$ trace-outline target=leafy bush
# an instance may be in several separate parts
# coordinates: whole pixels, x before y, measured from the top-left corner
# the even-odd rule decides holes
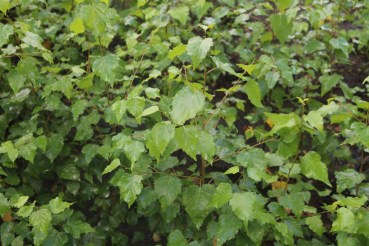
[[[76,0],[0,0],[0,142],[0,212],[3,222],[0,229],[2,245],[176,245],[260,245],[268,242],[277,245],[369,245],[369,212],[366,206],[369,194],[367,161],[369,150],[367,71],[369,5],[367,1],[298,1],[294,0],[254,1],[222,0],[218,1]]]

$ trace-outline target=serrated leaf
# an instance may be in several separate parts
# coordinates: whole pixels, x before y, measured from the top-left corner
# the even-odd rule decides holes
[[[263,106],[261,102],[261,98],[260,89],[257,82],[253,80],[249,80],[243,87],[243,88],[252,104],[256,106],[257,107],[259,107],[263,108]]]
[[[172,120],[176,123],[181,125],[185,123],[189,119],[194,118],[199,111],[203,109],[205,102],[205,95],[200,92],[193,92],[189,87],[185,87],[179,91],[174,97],[172,104],[172,110],[170,113]]]
[[[13,70],[9,73],[8,78],[10,87],[13,89],[14,93],[18,93],[24,86],[25,81],[26,83],[26,78],[22,75],[20,74],[18,70]]]
[[[145,116],[150,115],[154,113],[159,111],[159,107],[157,106],[152,106],[148,108],[143,111],[141,116]]]
[[[311,126],[316,128],[317,129],[323,134],[323,118],[319,112],[317,111],[310,111],[306,117],[304,117],[304,121],[305,119]]]
[[[11,5],[9,0],[0,0],[0,9],[4,14],[5,16],[8,9],[9,9]]]
[[[5,24],[0,23],[0,47],[1,47],[8,42],[10,34],[11,35],[13,35],[14,31],[13,26],[8,24],[4,25]],[[1,3],[0,5],[1,7]]]
[[[230,168],[225,172],[223,173],[225,174],[235,174],[239,172],[239,167],[238,166],[234,166]]]
[[[308,53],[312,53],[319,50],[325,50],[325,44],[317,40],[313,39],[311,40],[307,43],[306,44],[304,48],[304,51]]]
[[[218,57],[212,56],[214,57],[211,57],[214,62],[218,68],[220,68],[225,71],[229,73],[238,77],[242,78],[242,74],[240,74],[236,73],[229,63],[224,63],[220,61]]]
[[[83,20],[77,17],[75,20],[75,21],[72,22],[70,26],[70,30],[74,32],[76,36],[77,35],[81,33],[84,33],[85,32],[85,28],[83,24]]]
[[[7,141],[2,143],[0,149],[0,153],[7,153],[10,160],[14,163],[15,160],[18,156],[18,150],[14,148],[14,146],[12,142],[11,141]]]
[[[333,222],[331,232],[343,231],[347,231],[348,228],[354,224],[354,215],[349,209],[342,207],[337,210],[337,219]]]
[[[238,231],[239,230],[243,227],[243,223],[235,216],[231,214],[221,214],[219,217],[218,227],[217,232],[217,245],[220,246],[227,241],[228,241],[234,238]]]
[[[189,156],[195,160],[196,160],[196,155],[197,151],[196,146],[199,140],[197,137],[197,131],[196,127],[192,126],[182,126],[184,127],[180,127],[175,130],[175,138],[177,141],[181,149],[186,152]]]
[[[124,147],[125,153],[130,161],[131,161],[131,169],[132,169],[135,163],[139,158],[142,153],[145,152],[145,148],[143,143],[139,141],[129,140]]]
[[[206,56],[210,49],[213,44],[213,42],[212,38],[209,38],[203,39],[197,36],[190,39],[189,38],[188,44],[186,49],[188,54],[191,58],[193,62],[193,69],[196,69],[200,63]]]
[[[85,160],[87,165],[91,164],[90,163],[97,154],[98,154],[99,150],[99,146],[95,144],[87,144],[85,145],[84,145],[81,152],[84,154]]]
[[[200,187],[196,185],[192,185],[186,188],[183,194],[183,204],[187,212],[191,218],[195,225],[197,229],[199,229],[207,215],[213,210],[206,205],[211,201],[213,194],[215,190],[214,186],[207,184]]]
[[[85,21],[85,25],[88,29],[92,31],[96,37],[100,35],[103,31],[104,32],[106,28],[108,23],[110,23],[110,13],[109,8],[106,4],[102,3],[93,3],[95,4],[88,5],[84,5],[81,9],[80,13],[81,15],[80,17]]]
[[[186,45],[180,44],[182,45],[179,45],[174,48],[169,52],[168,57],[169,58],[173,60],[176,57],[181,55],[186,51],[187,45]]]
[[[46,236],[48,228],[50,224],[52,217],[51,218],[51,213],[49,210],[45,209],[40,209],[40,210],[33,212],[30,216],[29,221],[31,225],[39,230],[42,234]]]
[[[284,14],[273,14],[270,18],[271,27],[279,40],[284,47],[284,44],[287,40],[292,31],[293,25],[292,21],[288,21],[288,19],[286,15]]]
[[[47,140],[47,147],[45,153],[45,155],[49,158],[52,163],[55,158],[56,158],[62,149],[62,148],[64,144],[64,140],[62,136],[58,134],[54,134],[49,138]]]
[[[319,80],[322,85],[321,90],[321,96],[323,96],[328,92],[344,78],[340,75],[336,74],[330,75],[326,74],[324,75],[319,77]]]
[[[328,178],[328,172],[326,164],[325,164],[321,162],[321,158],[319,154],[313,151],[308,152],[304,157],[300,157],[301,165],[301,173],[310,178],[313,178],[321,181],[325,183],[330,186],[332,186],[331,185]]]
[[[102,174],[103,175],[112,171],[121,165],[120,160],[118,159],[116,159],[112,161],[112,163],[107,166],[104,170]]]
[[[306,223],[312,231],[316,233],[321,238],[324,231],[324,226],[320,215],[316,215],[311,217],[306,218]]]
[[[269,89],[273,89],[280,77],[280,73],[278,72],[267,72],[265,76],[267,83]]]
[[[157,88],[150,88],[150,87],[146,89],[145,92],[147,96],[149,99],[153,99],[159,97],[160,99],[160,90]]]
[[[11,211],[10,204],[5,196],[1,193],[0,194],[0,215],[2,215],[6,213],[7,212]]]
[[[80,89],[84,89],[92,87],[93,83],[92,83],[95,73],[90,73],[90,74],[78,81],[77,84]]]
[[[93,71],[95,72],[97,76],[101,77],[101,79],[107,82],[112,86],[114,85],[115,74],[114,70],[118,67],[118,60],[119,60],[117,56],[112,54],[105,55],[107,56],[97,58],[93,63],[92,66]]]
[[[232,208],[233,211],[238,218],[243,221],[250,221],[254,219],[255,218],[254,209],[253,207],[256,200],[254,193],[250,192],[245,192],[243,193],[234,193],[229,203]]]
[[[183,7],[171,8],[168,12],[169,15],[173,18],[177,19],[182,23],[180,24],[185,25],[187,20],[189,16],[189,8],[184,6]]]
[[[59,232],[56,230],[52,230],[51,234],[48,237],[43,243],[42,245],[45,246],[62,246],[66,244],[67,244],[68,240],[68,234],[64,232]]]
[[[127,101],[125,100],[119,100],[115,102],[114,102],[112,106],[111,107],[112,111],[114,112],[116,117],[117,117],[117,121],[120,122],[120,121],[125,113],[126,113],[127,107]]]
[[[165,150],[166,149],[169,142],[174,138],[175,134],[175,126],[170,123],[169,121],[164,121],[166,122],[162,122],[158,123],[153,127],[151,136],[154,143],[160,152],[161,155],[163,155]]]
[[[140,125],[141,121],[141,116],[144,110],[145,106],[145,98],[137,96],[135,96],[133,97],[128,99],[127,104],[127,108],[130,113],[134,116],[139,123]]]
[[[222,207],[225,204],[229,202],[232,197],[232,189],[230,184],[226,183],[221,183],[217,188],[211,201],[208,205],[208,206],[218,208]]]
[[[77,119],[81,114],[83,114],[83,113],[86,108],[88,104],[88,102],[87,101],[83,99],[84,100],[78,100],[72,105],[72,109],[71,109],[73,116],[74,120],[78,120]]]
[[[31,205],[27,206],[22,206],[18,211],[16,214],[21,217],[24,218],[26,218],[32,213],[35,206],[35,200]]]
[[[21,156],[25,159],[33,163],[34,163],[34,157],[36,154],[37,147],[36,146],[34,143],[31,143],[27,144],[20,146],[19,151],[20,156]]]
[[[291,192],[290,194],[281,196],[279,203],[281,205],[286,209],[291,209],[292,211],[296,216],[299,219],[303,211],[304,205],[304,200],[301,192]]]
[[[339,192],[339,193],[345,190],[345,189],[349,189],[354,187],[358,184],[360,184],[366,178],[365,174],[359,173],[356,170],[352,169],[348,169],[341,172],[335,172],[335,174],[337,181],[337,192]]]
[[[54,214],[58,214],[64,211],[65,209],[70,207],[73,203],[63,202],[59,197],[53,198],[55,199],[50,200],[49,205],[50,208],[52,213]]]
[[[197,152],[199,152],[204,159],[211,164],[213,163],[213,157],[215,154],[215,145],[214,138],[212,135],[205,131],[199,131],[195,130],[197,131],[197,136],[198,140],[196,146]]]
[[[176,198],[181,192],[182,183],[178,177],[168,175],[164,175],[160,177],[155,179],[155,186],[154,190],[161,204],[164,211],[166,210],[169,205],[171,205]]]
[[[66,225],[65,223],[63,227],[65,231],[66,232],[72,234],[74,238],[75,238],[79,239],[81,234],[85,233],[94,232],[96,231],[87,223],[72,217],[68,219]]]
[[[169,234],[168,239],[168,246],[187,246],[187,242],[182,233],[180,230],[176,229]]]
[[[135,175],[126,173],[122,170],[118,170],[110,182],[112,184],[119,187],[120,191],[121,199],[122,199],[127,203],[129,208],[133,204],[137,197],[141,192],[143,186],[141,182],[143,177],[139,175]]]
[[[25,33],[25,37],[22,38],[22,41],[30,46],[31,46],[43,51],[48,52],[48,50],[42,45],[43,39],[37,34],[28,31]]]
[[[20,196],[17,201],[17,202],[11,205],[14,207],[15,207],[19,208],[23,206],[27,201],[29,197],[30,196]]]

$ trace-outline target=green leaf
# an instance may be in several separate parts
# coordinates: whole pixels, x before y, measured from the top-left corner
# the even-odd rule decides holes
[[[172,59],[172,61],[175,57],[180,56],[186,51],[187,45],[185,45],[181,44],[181,45],[176,46],[173,50],[168,53],[168,58]]]
[[[109,8],[106,4],[102,3],[95,3],[91,5],[85,5],[81,8],[80,15],[81,13],[81,18],[85,21],[85,25],[88,29],[92,31],[96,37],[100,35],[104,32],[106,28],[108,23],[110,23],[110,13]]]
[[[234,193],[229,203],[232,208],[233,211],[238,218],[243,221],[250,221],[254,219],[255,218],[254,209],[254,203],[256,202],[256,198],[254,193],[252,192],[246,192],[242,193]]]
[[[51,213],[49,210],[45,209],[41,209],[32,213],[29,219],[30,224],[34,227],[38,229],[44,236],[46,236],[48,228],[50,224],[52,217],[51,218]]]
[[[31,205],[27,206],[24,206],[20,208],[16,214],[21,217],[24,218],[26,218],[32,213],[35,206],[35,200]]]
[[[1,47],[8,42],[10,34],[11,36],[14,33],[13,26],[8,24],[4,25],[5,24],[0,23],[0,47]],[[0,8],[2,11],[1,6],[1,2],[0,4]]]
[[[81,33],[84,33],[85,31],[85,26],[83,24],[83,20],[77,17],[75,20],[75,21],[72,22],[70,26],[70,30],[74,32],[76,36],[77,35]]]
[[[184,127],[180,127],[175,130],[175,138],[177,141],[181,149],[189,155],[192,159],[196,160],[196,156],[197,152],[196,146],[199,140],[197,137],[197,130],[195,126],[182,126]]]
[[[273,14],[270,18],[271,27],[273,30],[275,34],[283,46],[285,45],[283,44],[287,41],[288,37],[292,32],[293,25],[292,21],[288,21],[288,19],[286,15],[284,14]]]
[[[12,142],[11,141],[7,141],[2,143],[0,149],[0,153],[7,153],[10,160],[14,163],[15,160],[18,156],[18,150],[14,148],[14,146]]]
[[[306,218],[306,223],[312,231],[316,233],[321,238],[324,231],[324,226],[320,215],[316,215],[311,217]]]
[[[72,234],[74,238],[75,238],[79,239],[81,234],[84,233],[95,232],[95,230],[87,223],[72,217],[68,219],[66,225],[65,223],[63,227],[65,231],[66,232]]]
[[[37,147],[36,146],[34,143],[31,143],[27,144],[20,146],[19,151],[20,156],[21,156],[25,159],[33,163],[34,163],[34,157],[36,154]]]
[[[243,223],[237,217],[232,214],[222,214],[219,216],[219,220],[217,232],[217,245],[220,246],[227,241],[228,241],[234,238],[238,231],[239,230],[243,227]]]
[[[339,38],[332,38],[329,43],[331,44],[334,49],[337,49],[342,51],[346,58],[350,57],[349,56],[348,51],[348,43],[345,38],[341,37],[337,37]]]
[[[56,158],[62,149],[62,148],[64,144],[64,140],[62,136],[58,134],[53,134],[50,139],[49,137],[47,140],[47,147],[45,153],[45,155],[49,158],[52,163],[55,158]]]
[[[146,4],[148,0],[138,0],[137,3],[137,8],[141,8],[140,7],[145,5]]]
[[[168,175],[164,175],[160,177],[155,179],[155,189],[154,187],[155,192],[161,204],[164,211],[166,210],[169,205],[171,205],[176,198],[181,192],[182,183],[178,177]]]
[[[355,214],[355,216],[354,223],[349,226],[348,231],[350,233],[357,234],[361,234],[365,236],[365,237],[369,237],[369,229],[368,231],[369,225],[369,213],[366,211],[361,210],[357,210]]]
[[[155,125],[152,130],[151,137],[152,140],[155,145],[160,152],[161,155],[163,155],[170,141],[174,138],[175,134],[175,126],[173,125],[168,121],[164,121],[156,124]]]
[[[291,192],[290,194],[281,196],[279,203],[281,205],[286,209],[291,209],[292,211],[296,216],[299,219],[303,211],[304,205],[304,199],[302,193],[298,192]]]
[[[261,102],[261,98],[260,89],[257,82],[253,80],[249,80],[243,87],[243,88],[252,104],[256,106],[257,107],[259,107],[263,108],[263,106]]]
[[[213,157],[215,154],[215,148],[214,137],[210,134],[207,132],[203,131],[199,131],[195,130],[197,131],[197,136],[198,140],[196,146],[197,152],[200,152],[203,158],[211,164],[213,163]]]
[[[92,87],[93,83],[92,83],[95,73],[90,73],[90,74],[78,81],[77,84],[80,89],[84,89]]]
[[[30,196],[20,196],[17,201],[17,202],[11,205],[14,207],[15,207],[19,208],[23,206],[27,201],[29,197]]]
[[[220,68],[225,71],[240,78],[242,78],[242,74],[240,74],[236,73],[229,63],[224,63],[218,58],[214,56],[212,57],[211,57],[214,62],[218,68]]]
[[[234,166],[230,168],[225,172],[223,173],[225,174],[235,174],[239,172],[239,167],[238,166]]]
[[[215,190],[214,186],[206,184],[200,187],[196,185],[192,185],[186,188],[183,194],[183,204],[187,212],[191,218],[195,225],[197,229],[199,229],[207,215],[213,210],[206,205],[211,201],[213,194]]]
[[[10,204],[5,196],[1,193],[0,194],[0,215],[2,215],[6,213],[7,212],[11,211]]]
[[[188,54],[191,58],[193,62],[193,69],[196,69],[200,63],[206,56],[209,51],[211,46],[213,45],[213,41],[212,38],[209,38],[203,39],[197,36],[190,39],[189,38],[188,44],[186,49]]]
[[[322,85],[321,90],[321,96],[325,95],[328,92],[344,78],[340,75],[336,74],[330,75],[326,74],[324,75],[319,77],[319,80]]]
[[[168,237],[168,246],[187,246],[187,242],[182,233],[180,230],[176,229],[171,232]]]
[[[42,245],[45,246],[61,246],[66,245],[68,241],[68,237],[67,233],[63,232],[59,232],[56,230],[52,230],[51,234],[50,234],[46,240]]]
[[[262,149],[258,148],[254,148],[250,150],[249,149],[246,153],[245,151],[241,152],[237,155],[237,161],[240,165],[245,167],[252,168],[264,169],[266,167],[267,161],[266,156],[265,158],[265,153]]]
[[[289,229],[288,225],[282,222],[276,225],[274,230],[275,236],[276,239],[281,242],[285,245],[294,245],[293,234],[293,232]]]
[[[267,83],[269,89],[273,89],[280,77],[280,73],[278,72],[267,72],[265,76]]]
[[[50,208],[52,213],[54,214],[58,214],[64,211],[65,209],[70,207],[73,203],[63,202],[59,197],[55,197],[57,198],[50,200],[49,205]]]
[[[145,98],[137,96],[135,96],[127,100],[127,108],[130,113],[136,118],[139,123],[141,123],[141,116],[144,110],[145,106]]]
[[[22,75],[20,74],[18,70],[13,70],[9,73],[8,78],[10,87],[13,89],[14,93],[18,93],[24,86],[25,81],[26,83],[26,78]]]
[[[90,164],[94,157],[98,154],[99,150],[99,146],[95,144],[87,144],[85,145],[84,145],[81,152],[83,153],[86,161],[87,166],[89,164]]]
[[[346,189],[349,189],[355,187],[356,185],[361,183],[366,178],[365,174],[359,173],[354,169],[347,169],[341,172],[335,172],[335,176],[337,180],[337,192],[342,192]]]
[[[97,76],[101,77],[101,79],[107,82],[112,86],[114,85],[114,80],[116,75],[114,71],[118,66],[119,65],[118,63],[119,59],[116,55],[112,54],[109,53],[109,54],[103,57],[98,58],[93,62],[92,67],[93,71],[95,72]]]
[[[159,111],[159,107],[157,106],[152,106],[148,108],[143,111],[141,116],[145,116],[150,115],[158,111]]]
[[[121,165],[120,160],[118,159],[116,159],[112,161],[112,163],[107,166],[104,170],[102,174],[103,175],[112,171]]]
[[[130,161],[131,161],[131,169],[132,169],[135,163],[139,158],[142,153],[145,152],[145,148],[143,142],[131,140],[127,142],[124,148],[125,152],[125,153]]]
[[[12,241],[11,246],[22,246],[24,245],[24,241],[23,237],[19,236],[17,237]]]
[[[72,109],[71,109],[73,116],[74,120],[77,120],[80,115],[83,114],[83,113],[86,108],[88,104],[89,103],[85,100],[78,100],[72,105]]]
[[[43,51],[48,52],[48,50],[42,45],[43,39],[37,34],[27,31],[25,37],[22,38],[22,41],[30,46],[31,46]]]
[[[119,187],[120,191],[121,198],[126,202],[127,202],[129,208],[133,204],[137,197],[141,192],[143,186],[141,182],[143,177],[139,175],[135,175],[126,173],[122,170],[118,170],[110,182],[112,184]]]
[[[311,126],[317,128],[323,135],[323,117],[322,117],[320,112],[316,111],[310,111],[306,117],[304,117],[304,121],[305,119]]]
[[[145,92],[147,96],[149,99],[153,99],[159,97],[160,99],[160,90],[157,88],[150,88],[150,87],[146,89]]]
[[[116,117],[117,117],[117,121],[120,122],[120,121],[125,113],[126,113],[127,107],[127,101],[125,100],[119,100],[115,102],[114,102],[112,106],[111,107],[112,111],[114,112]]]
[[[312,53],[319,50],[324,50],[326,49],[325,44],[315,39],[310,40],[308,43],[307,42],[304,48],[304,51],[308,53]]]
[[[304,157],[300,157],[301,165],[301,173],[308,177],[309,178],[313,178],[321,181],[325,183],[330,186],[332,186],[331,185],[328,178],[328,172],[326,164],[323,163],[319,154],[313,151],[309,151]]]
[[[203,109],[205,102],[205,95],[200,92],[193,92],[189,87],[185,87],[179,91],[174,97],[172,104],[172,110],[170,113],[172,120],[176,123],[181,125],[185,123],[189,119],[194,118],[199,111]]]
[[[348,228],[353,225],[355,221],[354,217],[355,217],[353,213],[348,209],[343,207],[342,207],[337,210],[337,219],[333,222],[331,232],[346,231],[347,231]]]
[[[220,208],[221,207],[225,204],[229,202],[231,199],[233,194],[232,191],[231,185],[228,183],[222,183],[217,187],[211,202],[207,205],[210,207]]]
[[[189,16],[189,8],[184,6],[184,7],[171,8],[168,12],[169,15],[173,18],[177,19],[182,23],[180,24],[185,25],[187,20]]]
[[[8,9],[9,9],[11,5],[9,0],[0,0],[0,9],[4,14],[5,16]]]

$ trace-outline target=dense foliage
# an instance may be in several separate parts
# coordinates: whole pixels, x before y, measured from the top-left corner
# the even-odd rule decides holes
[[[61,245],[262,245],[369,245],[369,215],[368,204],[369,110],[368,78],[369,1],[285,0],[264,1],[258,0],[177,0],[173,1],[123,0],[0,0],[0,186],[1,244],[5,246],[32,245],[56,246]]]

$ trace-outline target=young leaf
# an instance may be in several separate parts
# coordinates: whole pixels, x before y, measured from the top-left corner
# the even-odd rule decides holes
[[[213,41],[212,38],[209,38],[203,39],[197,36],[190,39],[189,38],[188,44],[186,49],[188,54],[191,58],[193,62],[193,69],[196,69],[200,63],[206,56],[209,51],[211,46],[213,45]]]
[[[197,229],[199,229],[207,215],[213,210],[207,206],[211,199],[215,190],[214,186],[206,184],[200,187],[196,185],[192,185],[186,188],[183,194],[183,204],[187,212],[191,218],[195,225]]]
[[[160,177],[155,179],[155,187],[154,189],[157,196],[161,204],[164,211],[166,210],[169,205],[171,205],[181,191],[182,184],[179,178],[178,178],[174,176],[164,175]]]
[[[119,60],[117,56],[112,54],[105,55],[107,56],[97,58],[93,63],[92,66],[93,71],[95,72],[97,76],[102,77],[100,78],[107,82],[112,86],[114,85],[115,74],[114,70],[118,67],[118,60]]]
[[[200,92],[193,92],[189,87],[185,87],[176,94],[172,103],[172,110],[170,113],[172,120],[176,123],[181,125],[185,123],[189,119],[194,118],[199,111],[203,109],[205,102],[205,95]]]
[[[31,205],[27,206],[22,206],[18,211],[16,214],[21,217],[24,218],[26,218],[32,213],[35,206],[35,200]],[[0,214],[1,212],[1,205],[0,207]],[[1,196],[0,198],[1,200]]]
[[[14,207],[15,207],[19,208],[23,206],[27,201],[29,197],[30,196],[21,196],[17,199],[19,200],[15,203],[11,205]]]
[[[143,111],[141,116],[145,116],[150,115],[158,111],[159,111],[159,110],[158,106],[153,106],[151,107],[150,107],[146,109]]]
[[[256,107],[260,107],[263,108],[263,106],[261,102],[261,96],[259,87],[257,82],[253,80],[250,80],[245,84],[243,88],[252,104],[256,106]]]
[[[78,81],[77,84],[80,89],[84,89],[92,87],[93,83],[92,83],[95,73],[90,73],[90,74]]]
[[[196,146],[199,140],[197,137],[197,130],[195,126],[182,126],[184,127],[180,127],[175,130],[175,138],[177,141],[181,149],[185,152],[192,158],[196,161],[196,157],[197,151]]]
[[[64,211],[65,209],[70,207],[73,203],[63,202],[59,197],[55,197],[57,198],[50,200],[49,204],[51,212],[54,214],[58,214]]]
[[[301,192],[291,192],[290,194],[281,196],[280,200],[279,201],[280,205],[281,205],[286,209],[291,209],[292,211],[296,216],[299,219],[303,211],[304,205],[304,200]]]
[[[9,36],[14,34],[13,26],[8,24],[6,25],[0,23],[0,47],[1,47],[8,42]]]
[[[304,157],[300,157],[301,163],[301,171],[305,176],[319,180],[325,183],[330,186],[332,186],[331,185],[328,179],[328,172],[326,164],[325,164],[321,162],[321,158],[319,154],[313,151],[309,151]]]
[[[131,162],[131,167],[132,169],[135,163],[139,158],[141,154],[141,153],[145,152],[145,148],[143,143],[139,141],[137,141],[129,140],[124,147],[125,153]]]
[[[187,45],[182,45],[184,44],[176,46],[173,50],[169,52],[168,57],[169,58],[173,60],[176,57],[181,55],[186,51]]]
[[[332,227],[331,232],[345,231],[349,230],[347,229],[354,224],[354,215],[349,209],[342,207],[337,210],[337,218],[333,223]]]
[[[70,30],[74,32],[76,36],[77,35],[81,33],[84,33],[85,32],[85,28],[83,24],[83,20],[77,17],[74,22],[72,22],[70,26]]]
[[[337,192],[339,192],[339,193],[345,190],[345,189],[349,189],[354,187],[358,184],[360,184],[366,178],[365,174],[360,173],[360,174],[354,169],[348,169],[341,172],[335,172],[335,174],[337,181]]]
[[[10,160],[14,163],[15,160],[18,156],[18,150],[14,148],[14,146],[12,142],[11,141],[7,141],[2,143],[0,149],[0,153],[7,153]]]
[[[115,102],[114,102],[112,106],[111,107],[112,111],[114,112],[116,117],[117,117],[117,121],[120,122],[120,121],[125,113],[126,113],[127,107],[127,101],[125,100],[119,100]]]
[[[175,126],[173,125],[168,121],[158,123],[153,127],[151,136],[153,141],[160,152],[161,155],[163,155],[166,148],[169,142],[174,138],[175,134]]]
[[[119,159],[116,159],[112,161],[112,163],[105,168],[102,174],[103,175],[112,171],[121,165],[121,164]]]
[[[324,226],[320,215],[315,215],[317,216],[314,216],[306,218],[306,223],[312,231],[316,233],[321,238],[324,231]]]

